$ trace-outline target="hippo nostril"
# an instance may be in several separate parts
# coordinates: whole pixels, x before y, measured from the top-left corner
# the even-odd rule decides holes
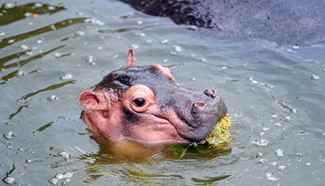
[[[199,109],[203,109],[204,108],[206,104],[202,102],[197,102],[193,104],[193,107],[195,107]]]
[[[204,93],[205,95],[214,99],[216,96],[216,91],[213,89],[208,89],[204,90]]]
[[[193,113],[191,114],[197,114],[201,111],[203,110],[206,105],[205,103],[201,102],[196,102],[194,103],[193,103],[191,112]]]

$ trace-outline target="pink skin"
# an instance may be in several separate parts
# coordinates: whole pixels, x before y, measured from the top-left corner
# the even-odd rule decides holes
[[[88,90],[83,91],[80,96],[80,102],[84,109],[83,118],[96,140],[103,142],[116,143],[121,143],[126,141],[133,141],[149,145],[156,145],[182,143],[187,143],[188,141],[179,136],[175,127],[169,120],[157,116],[159,111],[158,106],[155,101],[155,97],[151,89],[143,85],[134,85],[127,90],[120,99],[117,98],[114,92],[110,92],[103,89],[98,89],[94,91]],[[134,112],[141,115],[141,118],[135,123],[129,125],[124,122],[122,110],[123,106]],[[147,105],[141,108],[138,108],[132,104],[132,100],[136,97],[141,97],[146,99]]]
[[[188,141],[179,136],[175,127],[170,121],[164,118],[158,117],[159,107],[156,102],[156,98],[153,91],[148,87],[144,85],[134,85],[124,92],[120,98],[118,97],[117,93],[98,88],[94,91],[88,90],[83,91],[80,95],[80,102],[84,110],[82,117],[92,133],[96,140],[102,143],[123,143],[126,141],[132,141],[139,142],[142,144],[164,144],[187,143]],[[123,106],[130,111],[141,115],[141,117],[136,123],[126,124],[123,119]],[[154,67],[156,68],[169,79],[174,80],[174,78],[169,69],[155,63]],[[131,48],[128,53],[128,62],[127,67],[135,66],[135,59]],[[146,104],[141,107],[137,107],[132,101],[137,98],[142,98],[146,100]]]

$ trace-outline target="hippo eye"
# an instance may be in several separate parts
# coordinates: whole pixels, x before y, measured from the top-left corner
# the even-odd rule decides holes
[[[118,81],[119,81],[124,84],[129,84],[130,80],[130,77],[127,75],[123,74],[118,77]]]
[[[123,99],[122,101],[124,106],[135,112],[140,113],[142,113],[148,111],[155,102],[155,96],[153,90],[145,85],[138,84],[130,87],[123,95]]]
[[[146,100],[143,98],[137,98],[133,100],[133,103],[138,107],[142,107],[146,104]]]

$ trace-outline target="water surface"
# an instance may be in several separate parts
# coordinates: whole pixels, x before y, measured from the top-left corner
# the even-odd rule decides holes
[[[147,16],[118,1],[106,0],[42,1],[38,3],[28,0],[22,0],[15,4],[9,1],[1,1],[0,15],[0,134],[0,178],[13,177],[17,185],[50,185],[57,174],[62,174],[65,178],[57,180],[58,184],[79,185],[244,185],[324,185],[325,157],[325,115],[325,45],[321,43],[306,47],[296,46],[279,46],[271,41],[248,41],[219,40],[193,31],[186,26],[176,26],[170,19]],[[107,73],[126,64],[127,50],[130,46],[136,49],[137,63],[142,65],[157,63],[165,65],[175,65],[172,70],[177,80],[182,84],[189,87],[203,88],[214,87],[224,96],[233,120],[233,141],[231,153],[222,154],[209,160],[196,158],[163,160],[109,164],[105,155],[95,155],[100,150],[98,145],[90,139],[84,124],[79,118],[81,109],[78,103],[78,96],[81,90],[95,85]]]

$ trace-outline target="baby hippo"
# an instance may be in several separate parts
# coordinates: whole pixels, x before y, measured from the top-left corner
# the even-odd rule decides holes
[[[129,48],[128,57],[128,63],[126,67],[113,71],[106,76],[101,82],[97,84],[94,90],[84,90],[80,95],[80,103],[84,110],[81,117],[88,126],[95,140],[101,144],[122,144],[128,142],[134,142],[141,144],[152,146],[164,146],[172,144],[186,144],[194,142],[199,142],[205,139],[215,126],[217,121],[226,115],[227,110],[223,100],[213,89],[209,89],[200,91],[188,89],[180,86],[176,82],[169,69],[158,64],[143,66],[136,66],[133,54],[133,50]]]

